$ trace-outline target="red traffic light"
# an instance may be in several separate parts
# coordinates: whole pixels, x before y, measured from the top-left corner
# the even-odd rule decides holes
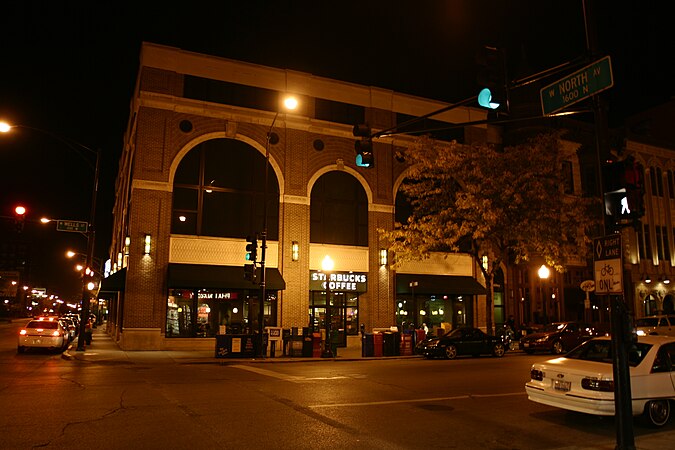
[[[19,216],[24,216],[26,212],[26,208],[20,205],[18,206],[16,206],[14,212]]]

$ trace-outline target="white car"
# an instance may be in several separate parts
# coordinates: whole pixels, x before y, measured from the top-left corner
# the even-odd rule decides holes
[[[68,343],[68,333],[63,327],[57,318],[46,318],[42,319],[34,319],[27,323],[19,332],[17,352],[22,353],[28,348],[46,348],[52,350],[63,350]]]
[[[530,373],[531,380],[524,385],[529,400],[551,406],[583,413],[612,417],[615,413],[613,373],[611,342],[610,337],[598,337],[585,342],[568,353],[564,356],[533,364]],[[661,426],[667,423],[675,400],[675,337],[657,336],[638,337],[638,342],[629,349],[628,354],[633,416],[643,414],[645,418],[652,426]]]
[[[675,316],[671,315],[658,315],[654,316],[650,316],[636,319],[634,324],[636,332],[638,336],[655,335],[675,336]]]

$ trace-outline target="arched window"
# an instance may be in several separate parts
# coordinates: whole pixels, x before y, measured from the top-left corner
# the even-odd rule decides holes
[[[249,145],[240,141],[225,138],[210,140],[200,144],[191,150],[180,163],[174,178],[173,192],[172,233],[178,234],[242,238],[263,230],[265,157]],[[275,172],[270,168],[268,173],[267,218],[268,240],[278,240],[279,208],[279,187]]]
[[[344,172],[333,171],[322,175],[313,186],[311,194],[310,224],[310,242],[315,243],[362,246],[368,246],[368,203],[366,193],[358,181],[352,176]]]

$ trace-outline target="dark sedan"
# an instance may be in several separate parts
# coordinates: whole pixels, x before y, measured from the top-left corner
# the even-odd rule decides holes
[[[500,358],[506,353],[506,347],[501,338],[489,335],[477,328],[465,327],[452,330],[440,337],[427,339],[419,343],[417,347],[417,353],[429,358],[438,357],[443,357],[449,359],[453,359],[460,355],[469,355],[478,356],[484,354],[490,354]]]
[[[553,354],[561,354],[568,351],[597,334],[592,326],[576,322],[560,322],[550,324],[534,333],[523,336],[520,341],[520,348],[529,354],[539,351],[549,352]]]

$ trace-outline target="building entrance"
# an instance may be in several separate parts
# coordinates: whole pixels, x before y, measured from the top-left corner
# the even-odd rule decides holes
[[[331,331],[338,331],[338,345],[343,347],[346,346],[346,339],[347,335],[357,335],[359,331],[358,310],[358,295],[353,293],[337,292],[331,292],[330,313],[326,310],[326,291],[312,291],[310,295],[309,318],[309,325],[313,332],[320,332],[326,328],[326,318],[330,314],[331,322]]]

